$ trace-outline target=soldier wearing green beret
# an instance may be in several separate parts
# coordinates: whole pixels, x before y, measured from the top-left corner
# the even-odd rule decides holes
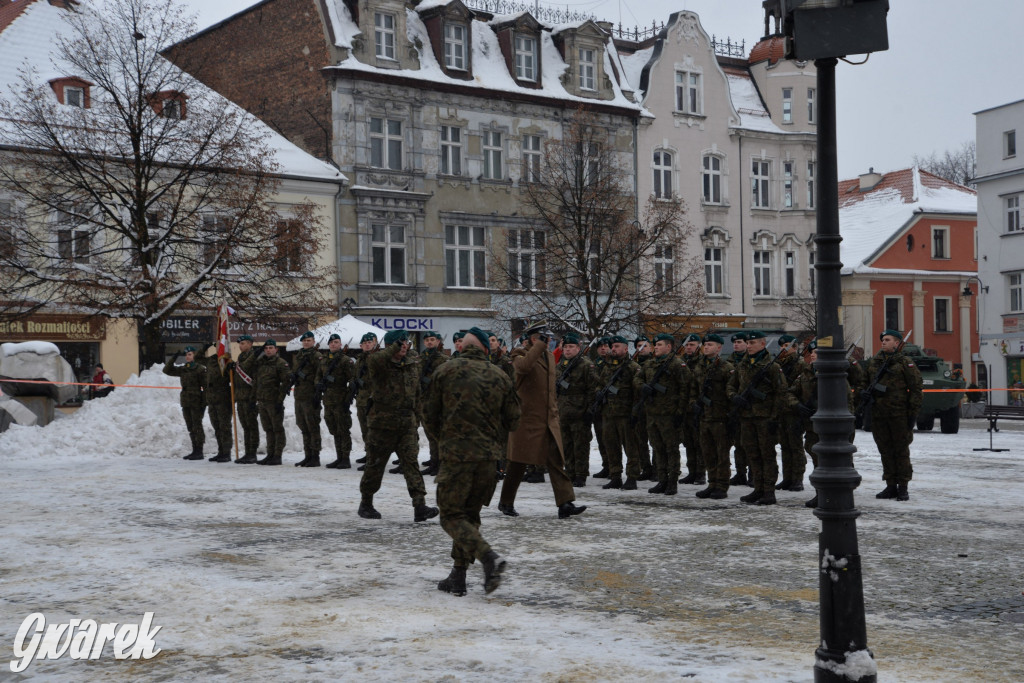
[[[640,481],[654,480],[652,481],[660,481],[655,472],[656,468],[652,459],[650,439],[646,417],[642,409],[641,412],[634,421],[634,427],[641,469]],[[634,339],[634,361],[642,368],[654,358],[652,342],[646,336],[640,335]]]
[[[256,372],[257,353],[253,350],[253,338],[248,335],[242,335],[238,338],[239,352],[238,359],[228,365],[235,375],[235,399],[237,415],[244,434],[244,455],[235,463],[240,464],[253,464],[257,462],[257,452],[260,441],[259,423],[255,396],[253,392],[253,382]]]
[[[779,421],[779,438],[782,468],[782,479],[776,486],[776,490],[804,491],[803,480],[806,468],[806,457],[803,445],[803,422],[790,411],[785,411]],[[777,361],[782,370],[788,386],[795,382],[803,371],[804,366],[796,350],[796,339],[793,335],[783,334],[778,339],[780,350]]]
[[[253,386],[261,423],[267,439],[267,456],[256,463],[262,465],[274,466],[282,464],[282,454],[287,441],[284,426],[284,401],[288,393],[290,372],[287,362],[278,355],[278,349],[275,340],[269,339],[264,342],[262,355],[257,363]]]
[[[421,394],[424,402],[427,398],[433,379],[433,375],[448,359],[441,349],[441,337],[437,332],[431,331],[424,334],[424,349],[420,356],[420,379],[422,390]],[[420,474],[432,476],[437,476],[440,464],[439,453],[439,447],[436,436],[423,419],[421,414],[421,423],[428,440],[430,457],[426,467]]]
[[[728,394],[728,385],[734,370],[734,366],[720,355],[724,340],[717,334],[709,333],[703,338],[702,353],[703,359],[694,372],[695,399],[693,405],[693,413],[699,429],[701,451],[706,464],[708,486],[695,494],[700,498],[725,499],[730,485],[730,451],[733,441],[728,419],[732,406]]]
[[[706,467],[702,452],[699,429],[695,421],[687,419],[682,422],[680,435],[685,451],[687,475],[678,481],[679,483],[701,485],[706,484]],[[702,343],[700,336],[694,333],[690,333],[683,340],[683,356],[682,361],[690,371],[690,381],[694,381],[695,373],[703,358],[701,351]],[[691,386],[687,388],[688,395],[695,399],[696,393],[695,387]],[[687,407],[688,411],[692,411],[692,405]]]
[[[230,375],[226,372],[222,372],[215,345],[211,343],[206,348],[203,358],[199,360],[207,367],[207,385],[205,395],[207,410],[217,443],[217,453],[208,460],[212,462],[230,462],[233,436],[231,402],[231,384]]]
[[[346,355],[339,334],[331,334],[328,340],[328,350],[320,360],[320,379],[315,389],[323,404],[324,420],[335,441],[336,459],[325,467],[333,469],[351,469],[350,455],[352,446],[351,437],[352,418],[349,397],[356,364]]]
[[[653,359],[639,368],[633,380],[634,395],[643,407],[659,482],[649,489],[649,493],[671,495],[678,493],[678,479],[680,471],[680,455],[679,448],[682,419],[689,409],[692,380],[690,369],[675,355],[675,338],[668,334],[660,334],[655,337]]]
[[[356,359],[352,389],[350,395],[356,404],[357,419],[360,426],[360,431],[365,450],[369,432],[367,421],[370,393],[366,386],[367,367],[366,362],[369,356],[378,349],[378,338],[376,334],[369,332],[363,335],[360,341],[360,351]],[[365,470],[366,454],[355,461],[360,464],[359,471]]]
[[[205,410],[205,391],[207,383],[207,367],[195,361],[196,349],[188,345],[184,350],[185,362],[182,366],[174,363],[181,354],[176,354],[163,368],[163,374],[180,378],[182,388],[180,396],[180,403],[184,419],[191,443],[191,451],[183,458],[187,460],[202,460],[205,435],[203,424],[203,417]]]
[[[610,481],[601,488],[610,489],[635,490],[642,471],[635,434],[630,424],[630,420],[636,399],[632,381],[641,368],[629,356],[628,343],[624,337],[616,335],[611,338],[611,350],[600,370],[601,389],[599,394],[604,396],[603,404],[599,407],[603,423],[603,433],[609,461]],[[622,455],[624,450],[626,455],[625,482],[622,477],[623,472]]]
[[[730,480],[731,485],[753,485],[748,480],[749,470],[748,461],[741,437],[742,431],[742,425],[737,421],[733,421],[732,428],[734,450],[735,474]],[[746,357],[747,344],[745,331],[731,335],[732,351],[727,359],[734,369],[739,366]]]
[[[592,362],[583,352],[579,337],[570,332],[563,337],[561,358],[557,365],[557,377],[556,390],[562,441],[565,453],[566,471],[572,478],[573,487],[585,486],[589,471],[590,444],[592,437],[591,427],[585,414],[593,402],[598,388],[598,378]]]
[[[321,407],[317,397],[316,387],[322,380],[320,360],[322,356],[316,346],[315,338],[312,332],[308,331],[299,336],[302,349],[297,352],[292,360],[292,372],[289,380],[294,389],[296,422],[302,434],[304,458],[294,466],[300,467],[319,467],[322,446],[320,425],[321,421]]]
[[[596,414],[588,416],[593,424],[593,429],[598,446],[602,467],[598,472],[593,475],[594,479],[610,477],[610,465],[607,448],[605,443],[603,429],[603,419],[599,410]],[[598,339],[596,346],[597,359],[594,363],[594,368],[599,380],[598,389],[601,385],[600,378],[610,350],[609,338],[605,336]]]

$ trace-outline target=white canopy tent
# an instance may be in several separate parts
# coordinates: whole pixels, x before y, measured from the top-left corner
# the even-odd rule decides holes
[[[376,334],[380,341],[387,331],[361,321],[350,315],[346,315],[339,319],[312,330],[317,347],[321,349],[327,349],[330,335],[339,334],[343,346],[347,346],[351,349],[357,348],[363,335],[369,332]],[[296,351],[302,348],[300,337],[296,337],[289,341],[286,347],[286,351]]]

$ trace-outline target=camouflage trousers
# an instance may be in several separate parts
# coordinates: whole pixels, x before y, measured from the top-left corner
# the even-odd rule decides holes
[[[778,466],[776,458],[775,446],[777,442],[777,428],[774,422],[765,418],[746,418],[743,422],[741,438],[753,479],[751,483],[755,491],[768,492],[774,492],[778,474]]]
[[[231,404],[229,396],[214,398],[208,398],[208,412],[217,443],[217,455],[230,454],[232,450],[233,433]]]
[[[676,481],[679,477],[681,466],[681,458],[679,450],[679,429],[675,424],[675,417],[671,415],[647,415],[646,422],[646,431],[650,440],[653,464],[659,483],[668,484]]]
[[[623,473],[622,454],[624,449],[626,458],[626,465],[625,472],[627,477],[639,478],[641,473],[641,466],[635,434],[628,417],[604,417],[603,422],[604,439],[608,455],[609,468],[611,478],[621,477]]]
[[[189,434],[191,444],[194,450],[202,451],[205,441],[205,433],[203,425],[203,416],[205,412],[205,406],[197,407],[186,407],[182,406],[182,411],[187,430]]]
[[[480,534],[480,512],[483,506],[489,505],[496,487],[497,475],[493,460],[465,462],[446,460],[436,479],[436,497],[440,512],[440,525],[453,540],[451,554],[455,567],[465,568],[491,550],[489,545]]]
[[[902,414],[885,414],[873,409],[872,414],[872,435],[880,453],[883,469],[883,478],[887,484],[906,485],[912,478],[913,472],[910,457],[909,446],[912,440],[913,432],[907,425],[907,416]]]
[[[427,427],[421,416],[420,421],[420,426],[422,427],[428,442],[429,454],[429,465],[433,467],[439,466],[440,462],[439,446],[437,441],[432,432]]]
[[[652,466],[651,442],[649,437],[646,411],[643,411],[635,422],[634,428],[637,445],[637,449],[641,470],[649,470]]]
[[[258,412],[256,408],[255,402],[246,399],[236,402],[236,411],[244,436],[244,456],[255,456],[259,447],[260,437],[258,419]]]
[[[721,421],[702,420],[700,424],[700,437],[701,449],[707,469],[707,480],[710,488],[725,491],[729,490],[730,468],[730,450],[733,438],[727,422]]]
[[[336,454],[339,460],[350,456],[352,445],[351,434],[352,420],[351,411],[349,405],[343,402],[334,404],[324,404],[324,418],[330,434],[334,437]]]
[[[286,436],[284,428],[284,419],[283,408],[279,408],[278,404],[267,402],[260,402],[258,406],[261,424],[266,435],[268,458],[280,458],[286,444]]]
[[[364,451],[366,451],[369,434],[369,429],[367,421],[369,409],[368,405],[360,405],[357,401],[357,419],[360,429],[361,436],[364,444]]]
[[[418,451],[418,438],[414,423],[403,429],[384,429],[376,427],[371,428],[366,444],[367,458],[360,486],[360,493],[365,497],[371,497],[380,489],[383,475],[391,454],[395,453],[399,460],[410,497],[414,506],[425,504],[425,485],[417,463]]]
[[[794,483],[803,483],[807,460],[802,443],[802,421],[798,419],[788,418],[780,421],[779,432],[779,437],[782,467],[782,479]]]
[[[565,471],[571,478],[582,477],[588,477],[590,473],[589,469],[590,445],[592,437],[591,427],[583,417],[569,419],[561,418],[560,423],[562,441],[565,458]]]
[[[605,443],[604,431],[604,420],[599,416],[593,420],[593,429],[601,458],[602,468],[608,470],[610,469],[607,447]]]
[[[745,476],[749,465],[745,447],[743,446],[742,437],[743,426],[738,420],[729,424],[732,435],[732,443],[734,447],[734,452],[735,470],[737,474],[741,474]]]
[[[700,437],[700,433],[695,423],[687,415],[687,419],[685,420],[681,429],[681,440],[684,446],[686,455],[686,466],[688,474],[695,474],[699,477],[703,475],[705,471],[705,464],[702,452]]]
[[[320,405],[312,399],[295,399],[295,411],[296,423],[302,434],[304,455],[318,457],[322,448],[320,424],[321,420]]]

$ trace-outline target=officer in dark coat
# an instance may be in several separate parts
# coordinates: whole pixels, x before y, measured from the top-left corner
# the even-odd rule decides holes
[[[703,339],[703,358],[694,371],[694,395],[693,410],[695,421],[699,426],[701,449],[706,465],[708,486],[695,494],[700,498],[725,499],[730,483],[730,451],[733,440],[729,427],[728,417],[732,406],[728,394],[728,385],[734,370],[733,365],[719,355],[725,340],[719,335],[710,332]]]
[[[254,383],[254,391],[261,423],[267,439],[267,456],[256,463],[262,465],[281,465],[283,450],[286,444],[286,436],[284,428],[284,401],[288,391],[290,373],[287,362],[279,356],[276,341],[268,338],[264,343],[262,355],[256,364]]]
[[[205,410],[205,391],[207,383],[207,371],[206,366],[195,361],[196,348],[189,346],[184,350],[186,364],[179,366],[173,363],[181,354],[176,354],[163,368],[163,374],[180,378],[182,388],[180,396],[180,404],[192,446],[192,451],[183,458],[187,460],[204,460],[203,449],[205,438],[203,425],[203,417]]]
[[[205,394],[207,410],[217,443],[217,453],[208,460],[212,462],[231,462],[232,439],[233,435],[231,401],[231,378],[228,372],[222,372],[218,358],[215,352],[216,345],[209,344],[202,360],[207,369],[207,386]]]
[[[316,390],[322,401],[325,421],[334,439],[336,452],[336,459],[325,467],[335,469],[351,469],[350,455],[351,451],[351,429],[352,425],[351,406],[349,401],[350,383],[353,378],[355,365],[342,348],[341,337],[337,334],[331,334],[328,341],[328,352],[321,357],[320,378]]]
[[[235,462],[238,464],[253,464],[257,462],[256,456],[260,440],[258,414],[253,386],[258,355],[253,348],[253,338],[247,334],[238,337],[239,357],[228,366],[234,374],[236,412],[244,434],[244,456]]]
[[[572,478],[573,487],[585,486],[589,472],[590,445],[592,438],[591,427],[586,415],[596,396],[598,380],[592,361],[583,353],[578,335],[569,332],[563,338],[561,358],[556,367],[557,375],[556,386],[559,420],[566,463],[566,471]]]

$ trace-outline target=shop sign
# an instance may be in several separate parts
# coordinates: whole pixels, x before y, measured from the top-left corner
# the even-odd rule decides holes
[[[231,339],[236,340],[239,335],[249,335],[258,343],[268,338],[272,338],[278,341],[286,341],[294,338],[309,330],[308,320],[304,318],[292,317],[280,317],[258,321],[235,318],[229,320],[229,331]]]
[[[214,318],[209,316],[170,316],[161,322],[160,328],[161,334],[161,343],[212,343],[214,339]]]
[[[1008,333],[1024,331],[1024,327],[1022,327],[1022,319],[1016,316],[1012,317],[1003,317],[1003,332]]]
[[[652,335],[664,332],[673,333],[677,336],[685,335],[691,333],[702,333],[712,332],[716,330],[741,328],[746,317],[742,315],[727,315],[723,316],[703,315],[696,315],[686,318],[679,316],[662,316],[652,317],[644,321],[644,326],[647,333]]]
[[[397,317],[371,316],[370,320],[370,324],[376,327],[386,330],[404,330],[412,332],[427,331],[434,330],[434,318],[428,317]]]
[[[36,315],[25,319],[6,322],[0,322],[0,340],[9,342],[24,341],[102,341],[106,338],[105,318],[92,318],[85,316]]]

